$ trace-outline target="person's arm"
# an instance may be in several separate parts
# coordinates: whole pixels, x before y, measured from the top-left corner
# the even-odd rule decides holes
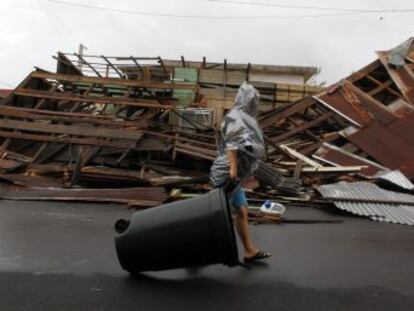
[[[229,178],[232,180],[236,180],[238,179],[237,162],[237,149],[233,149],[235,150],[229,150],[227,151],[227,155],[229,162],[230,166],[229,171]]]

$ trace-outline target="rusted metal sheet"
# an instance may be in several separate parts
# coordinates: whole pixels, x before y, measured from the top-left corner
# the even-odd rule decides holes
[[[316,151],[313,157],[323,162],[336,166],[365,166],[361,171],[361,175],[372,176],[378,172],[387,169],[387,168],[376,163],[348,152],[332,145],[325,144]]]
[[[392,169],[399,169],[406,174],[410,178],[414,177],[414,146],[409,144],[387,129],[376,122],[373,122],[366,127],[347,137],[347,139],[381,164]]]
[[[367,112],[362,109],[355,104],[351,105],[344,97],[340,90],[342,87],[338,85],[334,87],[333,91],[326,92],[321,95],[318,95],[318,99],[324,104],[333,109],[340,112],[347,117],[354,121],[358,126],[362,126],[368,123],[372,118]]]
[[[357,88],[347,81],[343,81],[334,87],[318,96],[318,98],[331,107],[345,115],[349,118],[353,120],[361,126],[364,126],[368,124],[374,119],[384,125],[386,125],[397,120],[397,117],[392,114],[385,106]]]
[[[388,130],[391,132],[400,139],[404,141],[409,145],[414,147],[414,137],[413,133],[414,123],[414,113],[412,113],[400,119],[393,123],[388,126]]]

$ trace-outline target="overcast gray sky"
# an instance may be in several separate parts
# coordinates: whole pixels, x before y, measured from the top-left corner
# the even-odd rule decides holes
[[[182,54],[188,59],[200,60],[205,55],[209,61],[245,62],[281,65],[317,66],[323,69],[317,80],[332,83],[358,69],[375,58],[374,51],[389,49],[414,35],[414,11],[409,13],[375,13],[322,17],[309,17],[309,15],[331,14],[338,12],[259,5],[250,5],[202,0],[117,0],[60,0],[65,2],[145,13],[220,17],[227,16],[255,16],[260,18],[236,19],[185,18],[132,14],[71,6],[46,0],[2,0],[0,6],[0,82],[0,88],[17,85],[35,66],[55,70],[55,62],[51,56],[58,51],[75,52],[82,41],[88,48],[87,54],[103,54],[111,56],[159,56],[179,59]],[[346,1],[332,0],[234,0],[241,2],[360,9],[414,9],[414,0],[350,0]]]

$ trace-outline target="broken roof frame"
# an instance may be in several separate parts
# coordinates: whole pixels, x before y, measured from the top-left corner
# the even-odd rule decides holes
[[[313,76],[319,72],[318,67],[302,66],[289,66],[273,65],[230,63],[225,58],[222,63],[216,62],[207,62],[206,57],[203,57],[202,61],[191,61],[185,60],[184,56],[181,56],[181,60],[164,59],[160,56],[153,57],[119,56],[89,55],[80,55],[77,53],[64,53],[60,52],[54,58],[58,60],[58,68],[64,65],[75,67],[79,74],[83,72],[103,77],[106,76],[117,76],[124,78],[126,74],[136,72],[142,72],[146,69],[157,70],[166,74],[173,68],[178,67],[204,69],[219,69],[225,71],[239,71],[245,73],[245,80],[249,82],[249,73],[286,74],[292,74],[303,75],[305,83]]]

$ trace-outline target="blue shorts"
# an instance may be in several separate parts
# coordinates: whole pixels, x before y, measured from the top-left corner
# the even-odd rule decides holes
[[[229,204],[236,209],[238,209],[243,206],[247,208],[248,204],[244,189],[240,186],[237,186],[236,188],[229,197]]]

